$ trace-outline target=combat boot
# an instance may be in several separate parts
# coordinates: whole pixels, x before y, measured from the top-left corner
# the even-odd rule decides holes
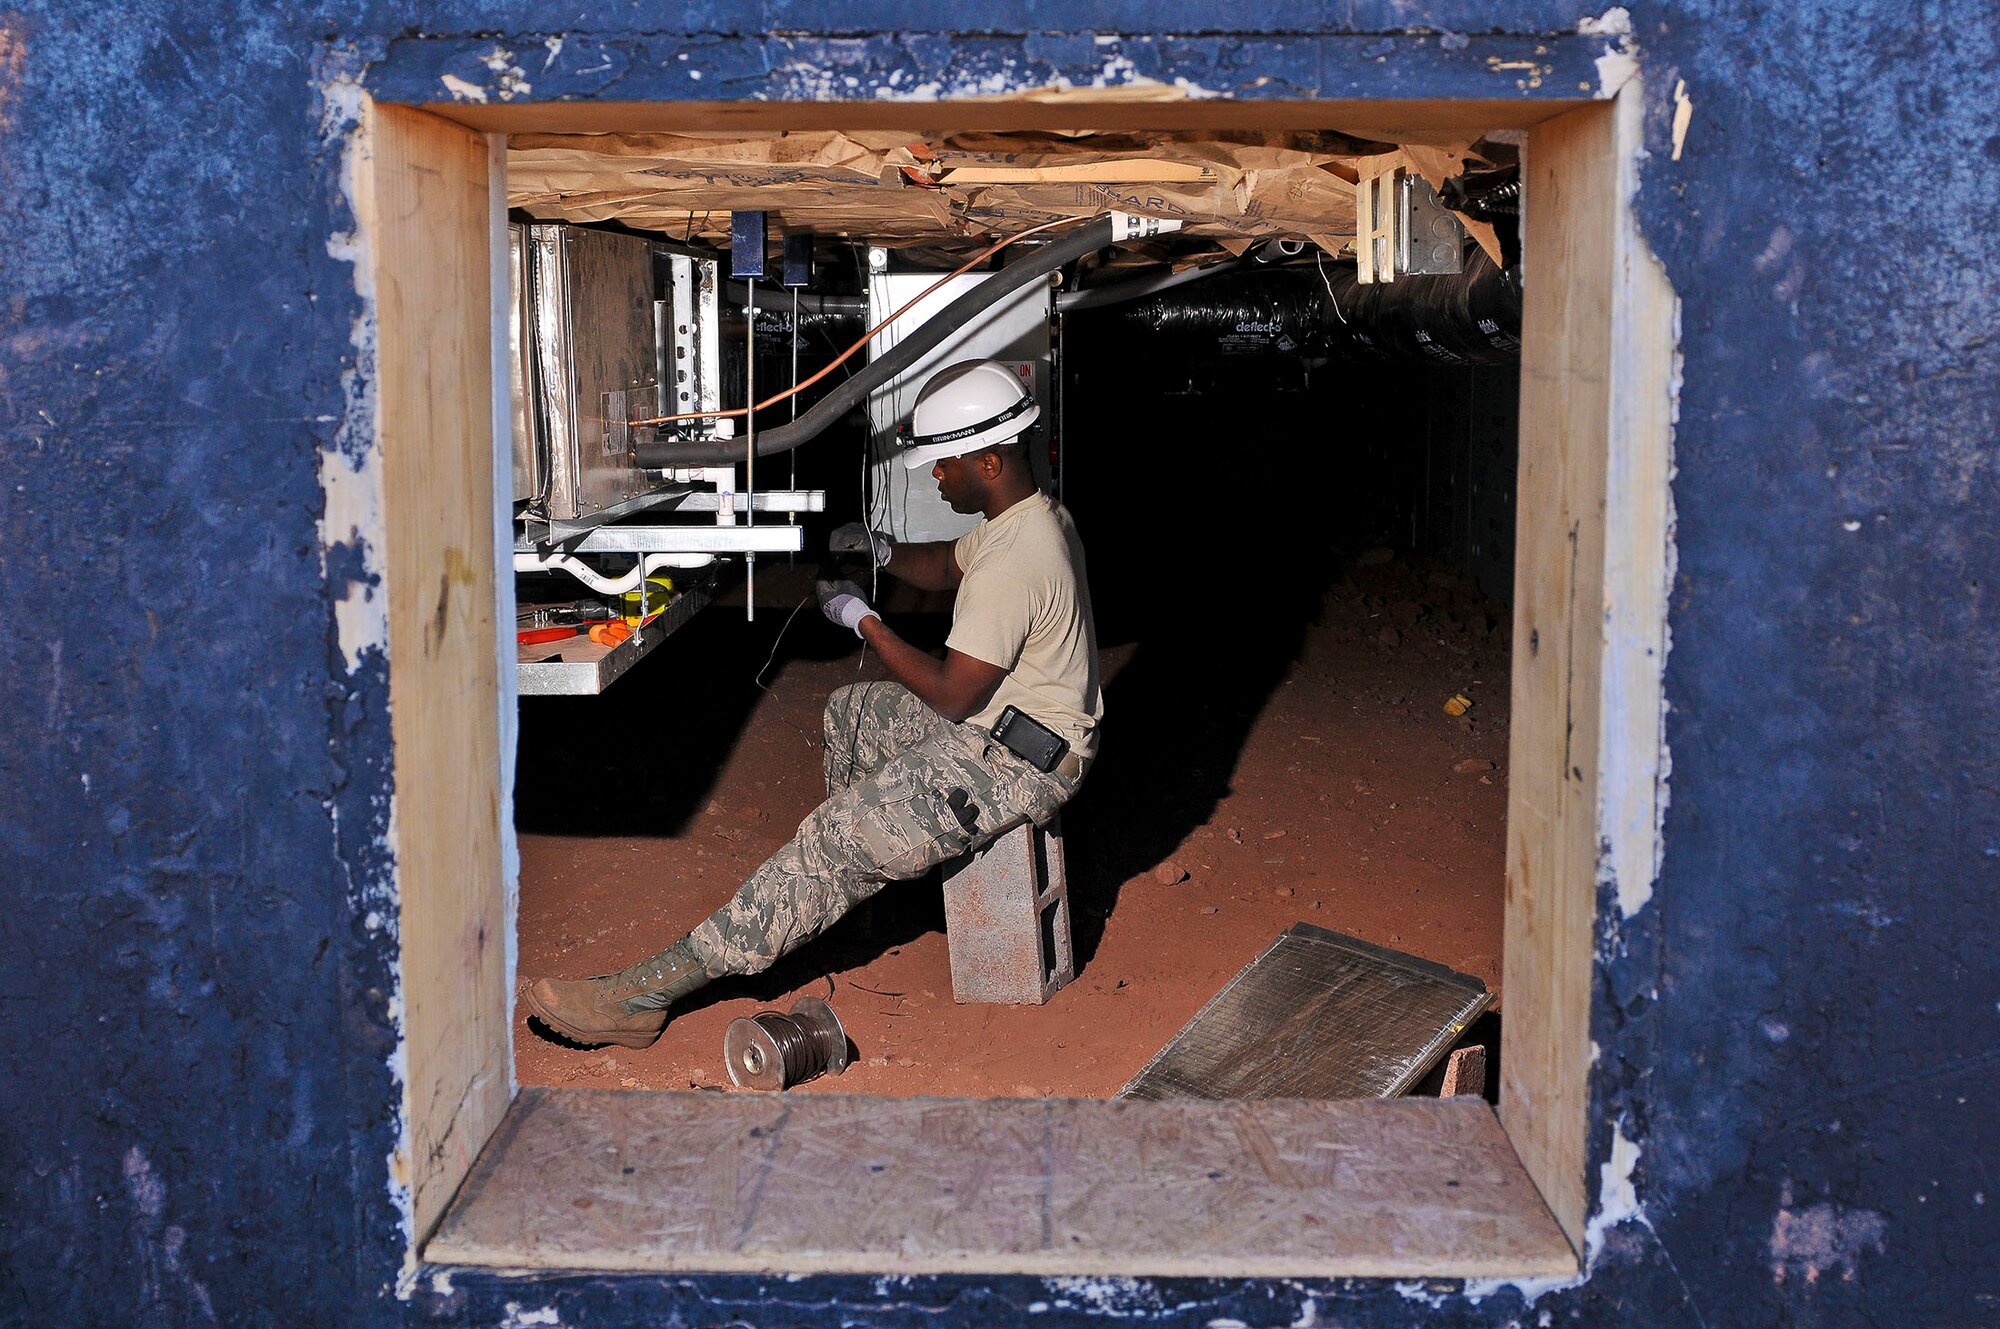
[[[686,938],[650,958],[619,972],[581,980],[538,979],[529,986],[524,998],[534,1014],[554,1031],[575,1042],[587,1045],[615,1044],[633,1048],[646,1048],[658,1039],[668,1021],[668,1007],[674,1001],[706,984],[710,977]]]

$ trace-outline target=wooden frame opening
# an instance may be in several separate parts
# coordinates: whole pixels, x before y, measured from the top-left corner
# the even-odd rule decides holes
[[[1526,272],[1504,979],[1507,1004],[1500,1112],[1476,1100],[1162,1104],[512,1091],[497,664],[488,132],[581,129],[950,122],[947,104],[364,107],[354,193],[377,337],[374,442],[381,476],[380,561],[388,602],[406,1139],[396,1165],[409,1190],[413,1261],[555,1269],[1266,1276],[1541,1276],[1574,1273],[1587,1219],[1592,959],[1599,909],[1621,905],[1599,882],[1650,883],[1656,850],[1666,574],[1673,297],[1630,216],[1640,106],[1636,79],[1607,103],[1183,103],[1176,106],[963,104],[964,118],[1025,129],[1058,112],[1065,124],[1325,125],[1387,138],[1428,128],[1526,129]]]

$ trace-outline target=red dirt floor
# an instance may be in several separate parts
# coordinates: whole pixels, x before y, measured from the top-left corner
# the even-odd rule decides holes
[[[1442,565],[1363,558],[1316,587],[1286,633],[1200,633],[1201,646],[1124,640],[1103,649],[1107,717],[1102,758],[1065,815],[1079,974],[1043,1008],[954,1004],[937,877],[896,885],[764,976],[716,983],[685,1000],[653,1048],[577,1050],[539,1035],[516,1010],[517,1073],[523,1084],[732,1091],[721,1060],[728,1022],[814,993],[833,1004],[858,1052],[851,1068],[793,1091],[979,1097],[1112,1096],[1242,967],[1291,924],[1305,920],[1501,982],[1509,614]],[[626,829],[659,812],[660,834],[600,833],[617,818],[585,818],[578,834],[525,789],[532,773],[590,769],[588,754],[548,755],[550,727],[629,730],[632,709],[662,719],[660,745],[672,746],[674,708],[703,705],[685,663],[709,642],[743,641],[721,667],[736,688],[759,666],[794,603],[802,569],[758,573],[758,621],[721,600],[628,677],[659,669],[664,677],[646,691],[622,681],[601,699],[532,699],[522,721],[523,809],[518,962],[522,979],[606,973],[670,943],[722,902],[820,799],[819,713],[829,690],[880,670],[806,608],[785,632],[761,693],[745,690],[740,719],[725,717],[671,769],[699,766],[706,787],[681,792],[678,813],[642,790],[653,767],[612,767],[603,778],[636,800]],[[1203,682],[1225,684],[1192,710],[1176,697]],[[1475,703],[1462,718],[1443,709],[1456,693]],[[659,656],[679,648],[683,663],[662,667]]]

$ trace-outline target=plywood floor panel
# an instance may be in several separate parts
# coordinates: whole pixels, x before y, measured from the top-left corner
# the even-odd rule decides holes
[[[1486,1105],[1477,1099],[1344,1102],[1172,1103],[679,1094],[525,1088],[424,1254],[434,1264],[589,1270],[1415,1277],[1565,1274],[1575,1259]]]

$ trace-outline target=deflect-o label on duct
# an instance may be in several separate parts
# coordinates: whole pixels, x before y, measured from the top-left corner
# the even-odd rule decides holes
[[[1179,220],[1169,220],[1114,211],[1110,214],[1113,222],[1113,241],[1118,242],[1151,237],[1178,231],[1184,224]]]

